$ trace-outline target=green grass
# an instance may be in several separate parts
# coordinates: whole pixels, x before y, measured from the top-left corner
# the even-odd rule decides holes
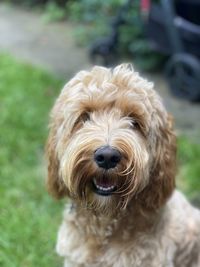
[[[44,146],[47,134],[47,124],[49,111],[56,96],[62,86],[62,81],[57,80],[45,72],[19,62],[6,55],[0,55],[0,266],[5,267],[54,267],[62,266],[61,261],[54,252],[57,230],[61,220],[63,206],[63,202],[56,202],[46,193],[44,182],[45,175]],[[179,160],[182,166],[179,175],[179,186],[191,197],[197,194],[200,189],[200,168],[199,164],[200,152],[200,146],[191,144],[186,138],[179,139]]]
[[[61,87],[61,81],[57,80],[45,72],[24,64],[20,63],[6,55],[0,55],[0,230],[0,266],[7,267],[38,267],[61,266],[59,260],[54,251],[57,229],[61,219],[61,214],[62,204],[57,203],[49,197],[45,190],[44,181],[45,176],[44,165],[44,147],[47,131],[48,114],[53,102]]]
[[[192,200],[195,200],[198,205],[200,205],[200,145],[191,142],[185,137],[180,137],[178,140],[178,152],[179,170],[177,180],[177,184],[180,189]]]

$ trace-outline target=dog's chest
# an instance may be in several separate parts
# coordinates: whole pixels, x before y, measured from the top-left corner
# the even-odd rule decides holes
[[[172,265],[173,245],[168,247],[172,251],[167,251],[164,245],[166,242],[163,237],[159,239],[156,235],[156,238],[153,233],[138,234],[133,236],[130,224],[124,225],[120,228],[116,227],[117,222],[115,220],[103,227],[96,221],[92,223],[92,221],[86,222],[85,218],[77,218],[72,214],[68,214],[60,228],[58,236],[57,249],[58,254],[65,257],[67,260],[66,266],[97,267],[151,267],[171,267]],[[72,265],[68,265],[70,261]]]

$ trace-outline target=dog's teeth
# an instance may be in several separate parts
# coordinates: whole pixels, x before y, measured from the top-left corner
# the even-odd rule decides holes
[[[106,187],[105,187],[98,185],[98,183],[94,177],[93,181],[97,189],[101,190],[107,192],[105,191],[110,191],[114,189],[116,187],[114,185]]]
[[[102,187],[96,184],[95,184],[98,189],[105,191],[109,191],[114,189],[114,186],[106,187]]]

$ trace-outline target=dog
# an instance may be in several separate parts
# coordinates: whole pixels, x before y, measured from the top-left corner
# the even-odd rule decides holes
[[[68,201],[64,213],[64,218],[59,230],[56,248],[58,254],[64,258],[64,266],[83,267],[200,267],[200,211],[192,206],[186,199],[182,193],[175,189],[176,159],[176,137],[174,133],[172,118],[167,112],[152,83],[141,77],[130,64],[122,64],[112,69],[96,66],[90,71],[81,71],[65,85],[52,110],[50,121],[50,130],[46,148],[48,164],[48,171],[47,186],[50,193],[57,198],[68,197]]]

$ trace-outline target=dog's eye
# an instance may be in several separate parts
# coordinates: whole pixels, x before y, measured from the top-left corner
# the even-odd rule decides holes
[[[89,120],[90,120],[90,114],[87,112],[82,113],[80,116],[79,116],[74,124],[72,131],[73,132],[79,129],[83,124],[85,122]]]
[[[79,118],[80,121],[85,122],[89,120],[90,120],[90,116],[89,112],[84,112],[84,114],[83,112]]]
[[[131,127],[132,129],[136,129],[136,130],[140,129],[140,125],[135,119],[131,119]]]

